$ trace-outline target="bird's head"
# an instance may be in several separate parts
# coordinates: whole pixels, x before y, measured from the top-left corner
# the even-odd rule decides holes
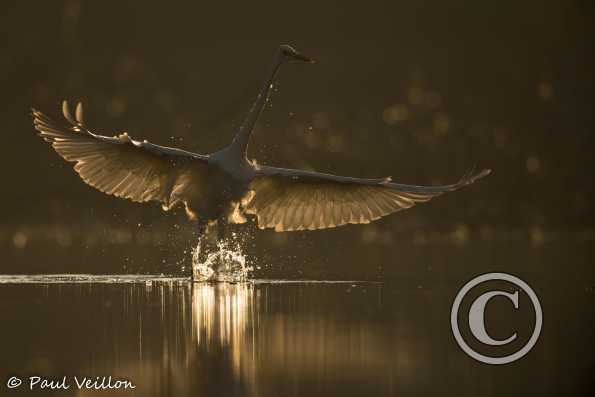
[[[280,55],[281,55],[284,61],[298,61],[310,63],[315,63],[314,60],[302,54],[290,45],[281,45],[279,48]]]

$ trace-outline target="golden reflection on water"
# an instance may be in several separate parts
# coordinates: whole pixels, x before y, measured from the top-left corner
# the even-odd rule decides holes
[[[498,373],[469,359],[453,342],[449,324],[452,288],[438,284],[430,286],[382,283],[304,283],[274,282],[193,284],[184,278],[137,276],[89,276],[56,275],[52,276],[0,276],[0,302],[4,302],[2,315],[6,325],[0,343],[0,376],[9,376],[1,370],[24,376],[36,374],[49,378],[61,375],[108,376],[132,381],[137,388],[135,392],[111,390],[109,395],[172,396],[181,397],[197,395],[253,396],[282,396],[326,395],[355,396],[433,395],[437,390],[452,395],[502,395],[500,388],[518,381],[518,372]],[[555,373],[555,366],[538,346],[528,359],[526,369],[545,361]],[[59,395],[95,396],[98,391],[73,388]],[[547,382],[537,388],[547,392]]]
[[[193,319],[192,340],[198,351],[220,351],[228,355],[232,373],[235,380],[241,382],[254,394],[272,379],[294,382],[319,383],[343,383],[347,374],[353,382],[375,382],[379,386],[385,383],[386,391],[391,387],[393,371],[398,368],[404,376],[410,359],[404,344],[400,344],[398,355],[393,356],[392,346],[388,342],[392,337],[386,327],[363,318],[335,315],[331,312],[305,310],[299,300],[304,295],[303,286],[275,286],[244,284],[197,284],[192,291],[192,315]],[[342,289],[349,289],[350,285],[345,285]]]
[[[142,396],[210,394],[217,395],[309,395],[326,391],[343,395],[394,395],[402,386],[419,383],[418,371],[431,369],[428,328],[415,323],[428,321],[402,306],[398,306],[400,320],[390,317],[395,307],[387,304],[381,284],[222,283],[193,285],[184,279],[126,280],[116,283],[63,283],[61,277],[58,283],[31,286],[29,291],[18,286],[25,299],[44,302],[44,310],[53,313],[52,322],[42,325],[48,338],[37,341],[39,346],[54,346],[38,357],[45,366],[25,362],[23,371],[52,375],[58,373],[100,376],[107,374],[132,381]],[[424,295],[414,290],[414,294],[400,297],[401,301],[424,300]],[[60,347],[71,345],[78,347],[66,357]],[[72,333],[64,333],[58,324],[72,323]],[[97,391],[72,390],[74,395],[89,396]],[[129,392],[109,391],[114,395],[129,395]]]
[[[254,286],[250,284],[225,284],[198,284],[193,287],[192,294],[192,306],[193,324],[192,333],[193,343],[199,347],[204,346],[208,349],[212,344],[218,344],[222,349],[228,348],[231,353],[234,377],[239,378],[243,367],[247,365],[254,368],[251,362],[254,358],[253,354],[242,366],[242,356],[246,354],[244,344],[248,341],[246,335],[246,328],[254,324],[253,320],[255,301]]]

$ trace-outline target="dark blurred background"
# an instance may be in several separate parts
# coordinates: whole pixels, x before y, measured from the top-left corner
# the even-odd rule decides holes
[[[279,75],[277,87],[254,135],[249,155],[261,163],[366,177],[388,176],[402,183],[431,184],[454,182],[473,165],[493,169],[493,175],[469,188],[365,226],[352,226],[326,231],[282,234],[245,227],[246,248],[261,277],[352,278],[377,279],[406,276],[423,278],[454,273],[467,274],[478,258],[486,268],[537,269],[545,263],[562,268],[571,256],[573,277],[592,280],[591,261],[595,239],[593,169],[595,30],[592,1],[393,1],[381,3],[329,2],[190,2],[183,4],[139,1],[93,2],[72,0],[40,2],[4,1],[0,25],[0,129],[2,133],[0,231],[1,273],[183,273],[197,236],[181,211],[165,215],[157,204],[141,205],[106,196],[90,187],[34,133],[28,109],[33,106],[58,118],[61,100],[83,101],[88,125],[107,136],[127,130],[135,138],[206,153],[227,145],[251,104],[278,44],[287,42],[319,61],[317,65],[288,64]]]

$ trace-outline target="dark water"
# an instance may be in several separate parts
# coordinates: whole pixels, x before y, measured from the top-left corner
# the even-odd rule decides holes
[[[450,305],[460,285],[448,282],[431,285],[409,285],[403,283],[254,281],[249,283],[192,284],[183,278],[117,277],[74,278],[54,277],[51,284],[39,277],[3,277],[0,286],[0,305],[2,316],[0,347],[0,395],[30,394],[25,384],[15,391],[5,388],[9,376],[27,377],[35,375],[57,378],[77,376],[111,376],[133,382],[136,390],[103,392],[112,395],[167,396],[213,395],[220,396],[303,396],[307,395],[366,396],[438,395],[468,396],[539,395],[566,395],[587,394],[592,384],[592,328],[577,322],[593,302],[593,290],[588,288],[564,292],[564,300],[543,283],[537,287],[544,309],[544,330],[535,348],[520,361],[504,366],[492,366],[475,362],[461,351],[452,337],[449,323]],[[73,383],[68,391],[42,391],[39,395],[96,395],[98,391],[77,391]]]

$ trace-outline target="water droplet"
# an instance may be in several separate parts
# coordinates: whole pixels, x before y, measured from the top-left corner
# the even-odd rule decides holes
[[[192,262],[194,278],[199,281],[218,281],[237,282],[247,280],[254,268],[247,263],[247,257],[242,250],[239,237],[236,233],[232,233],[230,238],[219,241],[216,248],[211,252],[206,253],[202,262],[199,258],[202,256],[200,251],[201,247],[200,239],[192,255]]]

